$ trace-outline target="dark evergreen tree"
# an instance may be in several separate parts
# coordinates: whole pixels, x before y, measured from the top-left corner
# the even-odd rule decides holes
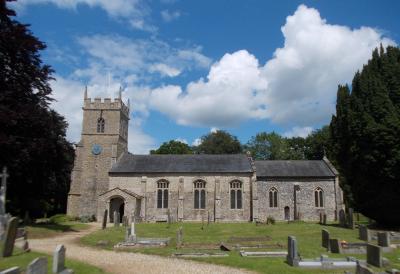
[[[196,153],[205,154],[234,154],[241,153],[242,151],[241,145],[237,138],[238,137],[233,136],[227,132],[222,130],[217,130],[219,131],[208,133],[210,134],[204,135],[201,139],[201,144],[195,148]]]
[[[372,58],[363,68],[361,72],[356,73],[353,80],[351,94],[348,87],[338,87],[337,113],[332,119],[330,128],[332,134],[333,154],[344,179],[344,184],[351,192],[351,197],[355,208],[367,216],[374,219],[383,224],[394,225],[400,225],[400,169],[400,145],[398,138],[400,131],[400,48],[389,46],[385,51],[382,47],[373,51]]]
[[[173,140],[168,141],[170,142],[164,142],[158,149],[149,151],[152,154],[193,154],[193,151],[189,145],[185,143],[183,143],[179,141]]]
[[[6,7],[6,0],[0,0],[0,141],[0,166],[7,166],[10,174],[7,192],[7,208],[9,212],[22,216],[28,210],[32,217],[41,216],[45,213],[65,212],[70,173],[73,161],[73,149],[70,143],[66,141],[65,136],[67,124],[62,116],[49,108],[51,89],[49,83],[51,79],[52,68],[43,64],[40,57],[40,51],[45,49],[45,44],[32,35],[28,28],[30,26],[21,24],[12,18],[16,13]]]

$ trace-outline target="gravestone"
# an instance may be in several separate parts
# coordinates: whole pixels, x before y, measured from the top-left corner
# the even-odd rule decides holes
[[[367,242],[371,241],[371,235],[369,229],[364,225],[359,225],[359,238],[364,241],[369,241]]]
[[[297,248],[297,241],[295,237],[293,236],[288,236],[288,250],[287,261],[289,265],[294,266],[298,266],[299,264],[299,258]]]
[[[104,212],[103,216],[102,225],[102,229],[104,230],[106,228],[107,224],[108,211],[107,208]]]
[[[177,239],[176,244],[177,246],[175,247],[180,248],[182,246],[183,240],[183,230],[181,226],[177,232]]]
[[[1,251],[0,257],[8,257],[12,255],[14,247],[14,245],[16,237],[18,222],[18,218],[14,217],[13,217],[8,221],[5,235],[4,242],[1,244],[3,245]]]
[[[319,214],[319,224],[322,224],[323,222],[323,214],[321,211]]]
[[[120,216],[119,212],[115,211],[114,212],[113,217],[114,227],[119,227],[120,223]]]
[[[329,239],[329,245],[331,253],[341,253],[341,245],[339,239]]]
[[[361,265],[358,261],[357,263],[356,270],[356,274],[374,274],[373,270],[372,270],[366,266],[365,265]]]
[[[53,273],[59,273],[65,269],[65,256],[66,250],[64,246],[62,245],[58,245],[55,250],[54,252],[53,259],[53,265],[52,269]]]
[[[348,211],[347,226],[348,228],[353,229],[354,229],[354,222],[353,215],[354,211],[353,213],[353,208],[349,208]]]
[[[323,225],[326,225],[327,223],[327,215],[325,212],[323,215]]]
[[[28,252],[30,251],[29,244],[27,240],[25,239],[23,240],[22,249],[23,251]]]
[[[207,211],[207,215],[208,213],[207,218],[207,227],[210,223],[210,213],[211,212]]]
[[[330,249],[329,246],[330,235],[328,231],[329,230],[323,229],[322,230],[322,246],[328,249],[328,250]]]
[[[21,271],[19,267],[14,267],[7,269],[2,271],[1,273],[0,271],[0,274],[20,274],[21,272]]]
[[[383,266],[382,253],[381,247],[371,244],[367,244],[367,263],[374,266],[378,267],[382,267]]]
[[[125,214],[122,218],[122,222],[124,227],[128,227],[129,223],[128,225],[128,218]]]
[[[385,247],[389,247],[390,245],[390,234],[387,232],[378,232],[377,236],[378,242],[378,246]]]
[[[47,263],[47,258],[43,257],[42,257],[34,259],[29,265],[28,265],[26,274],[47,274],[47,267],[48,261]]]
[[[132,221],[129,229],[130,236],[129,234],[129,241],[134,242],[136,241],[135,223],[135,219],[133,215],[132,217]]]
[[[342,208],[339,212],[339,223],[341,227],[345,227],[346,223],[346,217],[345,212]]]

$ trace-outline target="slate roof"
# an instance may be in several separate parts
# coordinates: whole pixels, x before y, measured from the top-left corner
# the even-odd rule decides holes
[[[325,161],[321,160],[266,160],[262,161],[255,161],[256,170],[256,174],[257,178],[267,178],[292,177],[290,178],[299,177],[309,177],[328,178],[335,177],[335,173],[330,169]]]
[[[251,164],[247,156],[243,154],[219,155],[192,154],[184,155],[134,155],[126,152],[111,169],[109,174],[116,173],[197,173],[249,173],[253,172]]]

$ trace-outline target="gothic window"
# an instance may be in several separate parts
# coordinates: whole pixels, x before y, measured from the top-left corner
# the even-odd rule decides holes
[[[100,117],[99,119],[98,117],[97,124],[97,132],[100,133],[104,133],[105,126],[105,122],[104,118]]]
[[[231,209],[241,209],[242,207],[242,182],[238,181],[235,180],[235,181],[230,182],[230,195]]]
[[[315,199],[315,207],[322,207],[324,206],[323,191],[319,186],[318,188],[316,188],[314,193]]]
[[[165,180],[161,180],[157,182],[157,208],[168,208],[168,192],[169,182]]]
[[[273,187],[269,191],[269,207],[278,207],[278,193],[277,189]]]
[[[206,199],[205,182],[200,180],[194,182],[194,208],[197,209],[205,209]]]

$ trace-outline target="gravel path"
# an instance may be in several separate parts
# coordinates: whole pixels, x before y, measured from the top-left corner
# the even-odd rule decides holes
[[[142,273],[227,273],[231,274],[236,273],[251,273],[244,270],[192,261],[173,258],[169,258],[151,255],[147,255],[136,253],[108,251],[80,245],[77,240],[83,236],[98,229],[101,224],[93,224],[90,229],[79,232],[69,232],[53,238],[37,239],[33,239],[29,240],[30,248],[34,250],[49,254],[52,254],[57,244],[64,244],[67,250],[66,254],[68,258],[79,260],[98,267],[109,273],[119,274]]]

